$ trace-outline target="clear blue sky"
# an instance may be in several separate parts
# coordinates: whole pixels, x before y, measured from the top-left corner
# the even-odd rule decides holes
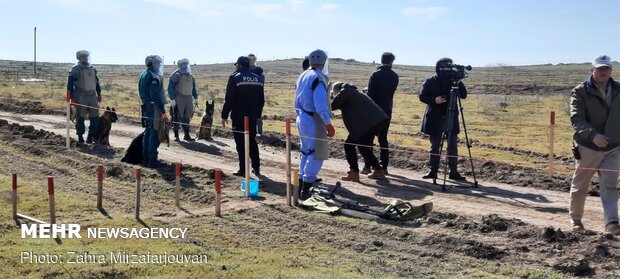
[[[32,60],[33,27],[38,26],[38,61],[73,62],[76,49],[87,49],[92,51],[92,63],[141,64],[147,54],[159,54],[165,57],[167,63],[186,56],[194,63],[231,62],[241,55],[253,52],[261,59],[302,57],[315,48],[327,49],[332,57],[352,58],[363,61],[379,60],[380,53],[387,50],[394,52],[399,64],[431,65],[440,57],[447,56],[454,58],[456,62],[480,66],[501,63],[515,65],[589,61],[598,54],[610,54],[616,61],[620,56],[620,22],[617,15],[620,10],[620,1],[522,0],[495,1],[491,0],[447,1],[403,0],[364,1],[308,0],[258,0],[252,1],[227,0],[0,0],[0,18],[1,32],[0,59]]]

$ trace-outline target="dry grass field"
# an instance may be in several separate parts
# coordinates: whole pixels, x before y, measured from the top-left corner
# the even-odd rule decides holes
[[[589,71],[589,64],[570,64],[509,67],[494,67],[474,68],[465,82],[471,95],[463,103],[470,136],[474,143],[473,157],[496,160],[535,168],[542,163],[540,156],[528,156],[532,152],[543,154],[548,153],[549,112],[555,110],[557,116],[555,152],[559,160],[570,158],[570,140],[572,133],[568,116],[568,97],[572,88],[587,78]],[[416,97],[423,80],[433,74],[434,69],[430,67],[397,65],[394,70],[400,75],[400,84],[395,97],[394,119],[391,128],[391,143],[395,146],[426,150],[428,142],[418,133],[424,106]],[[0,72],[6,68],[4,77],[0,75],[0,96],[40,100],[53,109],[64,110],[66,73],[71,64],[58,64],[40,63],[40,77],[47,81],[42,83],[31,83],[15,82],[15,76],[8,69],[19,69],[22,73],[19,78],[32,77],[23,70],[33,68],[28,62],[0,61]],[[268,117],[265,126],[267,131],[284,132],[283,117],[295,115],[292,106],[295,81],[301,71],[301,59],[286,60],[258,62],[265,69],[266,81],[266,106],[264,112]],[[137,77],[144,67],[138,66],[106,65],[94,65],[98,68],[103,90],[103,106],[115,107],[118,112],[130,117],[138,117]],[[205,100],[216,100],[216,110],[221,109],[228,75],[234,70],[231,64],[211,65],[194,65],[192,69],[196,78],[202,108]],[[340,59],[331,59],[330,80],[341,80],[356,84],[360,89],[366,86],[370,75],[375,70],[372,64]],[[337,138],[343,139],[347,136],[342,123],[336,119]],[[558,168],[559,173],[570,173],[570,166]],[[166,65],[166,74],[172,73],[174,66]],[[199,116],[195,116],[192,123],[199,124]]]
[[[319,214],[286,205],[283,201],[285,175],[283,171],[284,151],[278,142],[261,146],[261,170],[266,176],[260,199],[247,201],[238,189],[239,180],[229,174],[236,169],[237,158],[230,135],[220,131],[214,142],[174,143],[159,150],[167,163],[184,159],[182,187],[182,209],[177,210],[172,199],[174,178],[172,166],[156,170],[144,169],[143,224],[133,220],[134,189],[133,166],[120,162],[127,144],[140,130],[135,121],[125,120],[140,117],[136,78],[144,67],[132,65],[97,65],[103,91],[103,106],[115,107],[121,119],[111,133],[111,147],[95,146],[65,149],[64,142],[65,83],[70,64],[40,63],[39,76],[44,82],[22,82],[18,79],[35,77],[29,62],[0,61],[0,216],[0,261],[1,277],[14,278],[398,278],[568,278],[575,276],[619,278],[620,248],[616,237],[600,232],[600,208],[595,197],[589,197],[588,221],[593,230],[580,233],[566,232],[566,184],[573,168],[570,148],[572,132],[567,113],[568,97],[572,88],[589,76],[589,64],[473,68],[465,82],[470,94],[463,104],[477,165],[480,172],[489,172],[483,185],[477,189],[459,188],[446,192],[419,177],[429,142],[418,132],[424,108],[417,95],[422,82],[434,72],[432,67],[397,65],[394,69],[400,76],[390,137],[393,147],[408,151],[393,154],[395,175],[384,181],[345,184],[339,195],[380,209],[394,199],[435,202],[434,212],[422,219],[403,222],[366,220]],[[54,175],[57,180],[57,217],[62,222],[94,227],[187,227],[191,233],[190,238],[175,240],[117,240],[67,239],[59,243],[52,240],[21,239],[19,230],[10,218],[10,173],[19,173],[20,212],[46,220],[48,216],[44,177]],[[205,265],[129,265],[125,264],[41,265],[20,263],[18,255],[24,250],[59,253],[70,251],[101,253],[119,250],[158,253],[208,254],[209,263]],[[294,83],[301,70],[301,59],[259,62],[266,74],[265,128],[273,140],[284,132],[284,118],[293,116]],[[227,78],[233,70],[232,64],[193,65],[202,109],[206,100],[216,100],[216,117],[222,106]],[[372,64],[334,58],[330,63],[330,79],[355,83],[362,89],[375,68]],[[555,148],[556,176],[549,178],[542,172],[547,163],[549,112],[555,110],[557,117]],[[332,185],[346,169],[340,145],[332,144],[332,156],[321,174]],[[106,167],[104,213],[93,207],[95,192],[92,171],[100,164]],[[213,216],[214,167],[223,168],[224,217]],[[337,139],[344,139],[347,135],[340,118],[335,117]],[[33,100],[42,102],[45,109],[29,110]],[[166,74],[172,73],[172,66],[166,66]],[[200,120],[196,115],[192,122],[197,125]]]

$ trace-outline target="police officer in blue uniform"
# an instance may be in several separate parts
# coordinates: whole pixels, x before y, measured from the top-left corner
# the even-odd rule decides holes
[[[237,70],[230,76],[227,84],[225,100],[221,114],[223,128],[228,124],[228,118],[230,114],[235,142],[239,160],[239,170],[233,174],[237,176],[245,176],[244,135],[244,117],[249,116],[250,151],[251,165],[255,175],[260,177],[260,162],[258,146],[256,139],[256,132],[257,120],[261,116],[264,105],[264,78],[250,71],[250,62],[249,58],[245,56],[240,56],[235,64]]]
[[[138,84],[140,97],[142,104],[142,119],[145,127],[143,143],[143,163],[144,167],[157,168],[164,166],[158,159],[158,148],[160,143],[158,132],[161,132],[163,122],[168,121],[168,117],[165,108],[167,102],[163,82],[163,59],[157,55],[148,55],[145,60],[146,69],[141,73]]]

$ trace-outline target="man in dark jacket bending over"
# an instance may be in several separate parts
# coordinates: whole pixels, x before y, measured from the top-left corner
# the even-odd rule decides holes
[[[426,80],[423,84],[419,96],[420,101],[427,104],[424,115],[421,132],[429,136],[431,144],[430,157],[429,159],[430,171],[422,178],[427,179],[436,179],[440,161],[441,158],[439,152],[443,132],[447,124],[449,98],[452,84],[450,79],[441,77],[439,69],[443,67],[450,67],[453,62],[450,58],[442,58],[436,64],[436,74]],[[449,178],[453,180],[464,181],[465,177],[461,176],[457,170],[458,155],[457,142],[457,136],[460,131],[458,110],[456,107],[451,121],[454,123],[453,130],[450,136],[447,140],[447,152],[449,157],[448,162],[450,173]],[[464,100],[467,96],[467,91],[463,83],[459,81],[458,86],[458,97]]]
[[[373,179],[381,179],[385,177],[383,169],[380,165],[378,160],[373,153],[372,145],[375,136],[384,129],[388,124],[389,119],[382,109],[378,106],[366,95],[358,91],[356,87],[352,85],[340,82],[336,82],[332,88],[332,96],[334,96],[331,104],[332,110],[341,110],[344,123],[349,133],[344,146],[345,153],[350,169],[347,176],[340,178],[346,181],[359,181],[359,169],[357,157],[356,146],[366,162],[370,164],[375,171],[367,177]]]

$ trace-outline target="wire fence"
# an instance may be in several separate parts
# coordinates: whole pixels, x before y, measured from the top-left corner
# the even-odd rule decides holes
[[[392,147],[385,148],[373,145],[363,145],[354,143],[350,143],[343,140],[335,139],[329,139],[313,137],[302,135],[296,137],[310,139],[318,141],[325,141],[340,145],[352,145],[358,147],[365,147],[393,152],[407,153],[425,156],[438,156],[443,159],[453,158],[462,159],[469,159],[469,156],[463,155],[450,155],[442,153],[432,153],[428,151],[410,149],[406,148]],[[554,162],[545,162],[537,163],[522,161],[507,160],[478,156],[472,156],[472,159],[479,162],[489,162],[498,163],[530,168],[539,168],[546,166],[559,166]],[[168,118],[167,122],[171,124],[187,125],[193,128],[203,128],[216,130],[233,133],[244,134],[246,130],[229,128],[222,126],[217,126],[215,120],[212,126],[202,126],[199,124],[189,124],[177,121],[172,121]],[[605,169],[597,168],[588,168],[580,167],[577,169],[604,172],[620,172],[620,170]],[[4,97],[0,97],[0,99],[7,99],[19,101],[40,102],[40,100],[20,98]],[[117,115],[135,118],[135,112],[131,113],[118,111],[114,111]],[[75,103],[71,105],[88,108],[101,109],[100,107],[89,106]],[[154,120],[157,118],[140,115],[139,119]],[[59,112],[59,114],[63,114],[67,111],[51,109],[47,110]],[[67,101],[48,101],[50,102],[67,104]],[[288,116],[284,117],[294,120],[294,116]],[[346,130],[346,127],[338,126],[337,128]],[[390,133],[393,135],[399,135],[396,133]],[[548,138],[548,134],[544,137]],[[549,126],[544,127],[549,129]],[[285,140],[284,137],[280,139]],[[566,165],[559,165],[566,167]]]

